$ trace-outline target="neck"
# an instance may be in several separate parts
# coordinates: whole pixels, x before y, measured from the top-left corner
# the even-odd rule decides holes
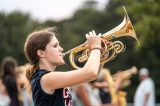
[[[56,67],[56,66],[49,64],[46,62],[39,62],[39,65],[40,69],[44,69],[50,71],[54,71]]]

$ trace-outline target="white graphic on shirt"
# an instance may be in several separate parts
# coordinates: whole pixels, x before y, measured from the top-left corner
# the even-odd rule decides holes
[[[70,91],[68,87],[65,87],[63,90],[63,94],[65,105],[66,106],[72,106],[72,100]]]

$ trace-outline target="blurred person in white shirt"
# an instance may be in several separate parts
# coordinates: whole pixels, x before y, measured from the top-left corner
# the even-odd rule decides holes
[[[139,75],[140,81],[141,81],[136,91],[134,99],[134,106],[155,106],[155,86],[153,81],[149,76],[149,72],[147,68],[142,68],[141,70],[140,68]]]

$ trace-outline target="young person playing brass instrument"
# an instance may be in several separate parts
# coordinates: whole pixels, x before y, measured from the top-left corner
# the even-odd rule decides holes
[[[61,47],[59,42],[54,31],[56,29],[52,28],[47,28],[42,30],[36,31],[31,33],[26,40],[24,47],[24,51],[27,59],[33,66],[26,74],[28,79],[30,80],[32,90],[33,100],[35,106],[72,106],[72,99],[70,93],[70,91],[68,87],[85,82],[92,80],[96,78],[98,74],[98,72],[102,67],[104,65],[100,65],[101,48],[101,40],[99,36],[98,37],[94,31],[93,31],[86,35],[88,47],[89,48],[91,52],[89,57],[85,65],[81,68],[74,71],[60,72],[55,71],[56,67],[60,65],[65,64],[62,53],[63,53],[63,48]]]

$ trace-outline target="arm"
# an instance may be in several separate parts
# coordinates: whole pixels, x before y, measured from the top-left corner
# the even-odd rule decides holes
[[[92,80],[95,80],[97,78],[101,71],[104,65],[105,64],[100,64],[98,71],[98,74],[95,79],[94,77]]]
[[[149,93],[146,93],[144,98],[144,102],[143,106],[147,106],[148,99],[150,95]]]
[[[91,104],[89,95],[87,90],[84,84],[82,84],[78,86],[77,87],[76,91],[77,97],[79,97],[82,102],[84,106],[89,106],[93,105]]]
[[[99,59],[93,55],[100,55],[100,51],[98,50],[93,50],[91,53],[91,57],[90,55],[89,59],[84,67],[84,68],[79,69],[77,70],[66,72],[51,72],[42,76],[41,81],[41,85],[47,87],[47,89],[51,89],[49,90],[61,88],[68,86],[71,86],[87,81],[94,79],[97,76],[98,70],[99,67],[97,65],[91,66],[91,64],[99,64]],[[95,67],[94,68],[94,69],[91,68]]]
[[[114,80],[114,85],[117,91],[119,90],[117,89],[120,89],[123,79],[122,78],[118,78],[115,82]]]
[[[108,82],[105,80],[101,82],[94,82],[94,86],[98,88],[108,88]],[[117,79],[114,83],[114,87],[116,88],[117,91],[119,89],[122,82],[122,80],[121,79]]]
[[[104,82],[94,82],[93,86],[94,84],[94,87],[99,88],[108,88],[108,84],[107,81],[102,81]]]
[[[102,69],[103,69],[104,63],[102,64],[100,64],[98,72],[99,75]]]

